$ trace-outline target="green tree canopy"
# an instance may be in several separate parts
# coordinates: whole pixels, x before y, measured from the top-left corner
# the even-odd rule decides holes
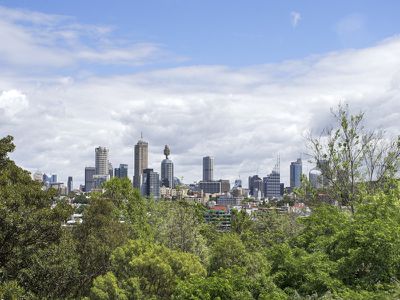
[[[100,297],[101,293],[108,293],[110,282],[113,282],[114,277],[118,279],[118,289],[113,283],[112,293],[126,294],[129,299],[135,299],[133,293],[137,295],[141,294],[148,298],[154,297],[154,299],[169,299],[175,290],[178,280],[188,280],[193,277],[204,277],[206,272],[199,260],[195,255],[169,249],[163,245],[151,243],[147,241],[139,240],[132,240],[125,245],[116,249],[113,253],[111,258],[112,264],[112,274],[107,274],[96,279],[92,291],[93,297]]]

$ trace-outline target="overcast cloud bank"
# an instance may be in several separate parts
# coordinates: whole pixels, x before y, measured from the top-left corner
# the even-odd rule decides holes
[[[131,177],[133,147],[142,132],[150,147],[150,166],[158,170],[165,143],[171,146],[171,158],[175,164],[175,174],[188,182],[201,179],[202,156],[211,155],[215,157],[215,177],[233,180],[240,176],[244,181],[258,170],[261,176],[265,176],[273,167],[278,153],[281,158],[281,170],[283,181],[288,184],[289,163],[306,151],[304,137],[309,130],[318,133],[331,122],[329,110],[341,101],[349,103],[352,111],[366,111],[367,126],[384,128],[391,134],[399,134],[400,92],[400,37],[395,36],[369,48],[348,50],[308,57],[300,60],[238,68],[220,65],[200,65],[136,72],[97,75],[88,65],[121,64],[132,66],[152,63],[162,57],[177,58],[158,45],[144,42],[137,43],[114,41],[112,28],[79,24],[71,17],[46,15],[40,13],[0,8],[0,39],[7,41],[0,44],[0,123],[0,135],[14,135],[17,149],[13,156],[17,163],[32,171],[40,170],[47,173],[57,173],[63,182],[70,175],[74,176],[75,185],[83,181],[84,167],[94,165],[94,148],[99,145],[109,147],[111,160],[115,168],[120,162],[129,164]]]

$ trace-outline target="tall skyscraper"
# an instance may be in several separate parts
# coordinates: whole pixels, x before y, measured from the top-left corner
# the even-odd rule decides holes
[[[95,175],[96,171],[95,167],[85,167],[85,192],[91,192],[91,191],[94,187],[94,183],[93,176]]]
[[[290,167],[290,188],[293,189],[301,186],[302,166],[302,161],[299,157],[296,162],[291,162]]]
[[[147,168],[143,170],[142,179],[143,182],[141,188],[141,192],[143,196],[148,197],[153,197],[157,200],[160,196],[160,185],[159,174],[151,169]]]
[[[174,167],[173,163],[168,157],[170,154],[170,150],[168,146],[169,145],[165,145],[164,151],[164,155],[167,157],[161,162],[161,185],[166,187],[173,188],[174,186]]]
[[[108,169],[108,162],[109,164],[108,157],[109,151],[107,148],[99,146],[100,147],[95,148],[95,169],[96,175],[107,175],[109,174]]]
[[[214,160],[214,158],[209,156],[208,156],[204,157],[203,158],[203,181],[208,182],[213,181]]]
[[[67,185],[67,189],[68,195],[73,189],[73,177],[71,176],[68,177]]]
[[[136,188],[140,189],[141,187],[141,182],[143,171],[143,170],[148,168],[148,143],[142,140],[142,136],[141,138],[135,146],[134,149],[134,173],[133,186]]]

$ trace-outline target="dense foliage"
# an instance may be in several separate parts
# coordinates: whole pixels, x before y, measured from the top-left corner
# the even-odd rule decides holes
[[[220,232],[214,225],[205,223],[203,206],[182,201],[156,201],[143,199],[127,179],[113,179],[105,184],[103,193],[92,193],[90,197],[78,196],[75,202],[84,204],[82,224],[64,226],[73,211],[72,206],[56,197],[52,190],[44,191],[40,184],[31,180],[29,173],[18,167],[7,155],[14,150],[11,136],[0,139],[0,299],[225,299],[397,299],[400,295],[400,183],[386,176],[380,188],[358,185],[345,188],[352,193],[351,208],[320,203],[308,183],[296,192],[301,199],[312,198],[313,212],[310,217],[299,217],[270,210],[264,210],[250,217],[246,212],[233,211],[230,232]],[[341,156],[332,149],[335,159]]]

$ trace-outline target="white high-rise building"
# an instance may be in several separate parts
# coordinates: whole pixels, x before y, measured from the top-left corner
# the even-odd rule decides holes
[[[108,160],[109,151],[107,148],[99,146],[100,147],[95,148],[95,169],[96,175],[108,175],[109,173],[108,168],[109,158]]]

